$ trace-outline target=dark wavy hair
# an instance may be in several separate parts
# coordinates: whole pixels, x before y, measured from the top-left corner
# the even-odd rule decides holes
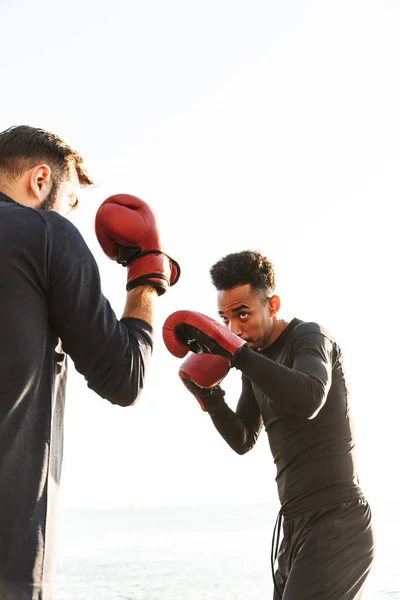
[[[85,169],[81,155],[66,144],[63,139],[45,130],[24,125],[9,127],[0,133],[0,175],[8,181],[13,180],[29,169],[42,162],[46,163],[51,169],[54,182],[59,182],[67,177],[71,168],[75,168],[81,185],[88,186],[93,183]]]
[[[257,251],[245,250],[240,252],[228,254],[213,265],[210,270],[211,279],[213,284],[218,291],[224,290],[228,290],[241,285],[250,284],[254,292],[258,293],[262,301],[266,304],[266,300],[274,294],[275,286],[275,273],[273,265],[270,260]]]

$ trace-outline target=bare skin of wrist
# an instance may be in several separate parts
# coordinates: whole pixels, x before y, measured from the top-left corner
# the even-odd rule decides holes
[[[158,296],[157,292],[154,287],[147,285],[143,285],[133,289],[128,292],[124,311],[121,318],[137,318],[146,322],[152,326],[153,324],[154,301]]]

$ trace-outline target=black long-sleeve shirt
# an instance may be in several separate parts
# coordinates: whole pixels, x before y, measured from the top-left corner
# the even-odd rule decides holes
[[[85,377],[90,388],[114,404],[125,406],[133,404],[141,392],[147,364],[152,351],[152,329],[146,322],[131,318],[118,320],[101,290],[99,273],[95,260],[79,232],[73,224],[55,212],[35,210],[17,203],[0,192],[0,315],[1,325],[0,350],[0,600],[43,600],[51,596],[51,583],[52,531],[62,456],[63,422],[66,375],[66,353],[71,357],[77,370]]]
[[[308,508],[361,496],[355,464],[353,432],[348,400],[348,390],[341,351],[332,337],[316,323],[306,323],[294,318],[271,346],[259,353],[244,345],[234,356],[233,366],[242,371],[242,391],[235,413],[223,402],[220,409],[211,416],[215,426],[231,447],[241,455],[253,447],[263,426],[267,431],[270,447],[277,471],[276,479],[280,501],[286,514],[300,513]]]

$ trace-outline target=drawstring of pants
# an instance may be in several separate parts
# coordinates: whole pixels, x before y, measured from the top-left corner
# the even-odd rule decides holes
[[[274,528],[273,533],[271,548],[271,562],[272,576],[274,584],[275,589],[278,596],[281,600],[282,597],[279,591],[275,575],[275,563],[277,559],[279,550],[280,535],[282,527],[282,522],[283,518],[282,509],[280,509],[279,513],[278,513]]]

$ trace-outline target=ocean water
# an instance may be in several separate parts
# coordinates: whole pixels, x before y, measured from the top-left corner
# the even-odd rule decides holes
[[[270,566],[270,545],[277,507],[266,505],[250,506],[150,507],[112,510],[93,510],[65,511],[61,512],[56,584],[57,588],[56,600],[249,600],[272,599],[272,584]],[[364,600],[400,599],[400,525],[396,518],[399,513],[400,504],[389,507],[385,505],[373,511],[378,545],[377,556],[364,593]]]

